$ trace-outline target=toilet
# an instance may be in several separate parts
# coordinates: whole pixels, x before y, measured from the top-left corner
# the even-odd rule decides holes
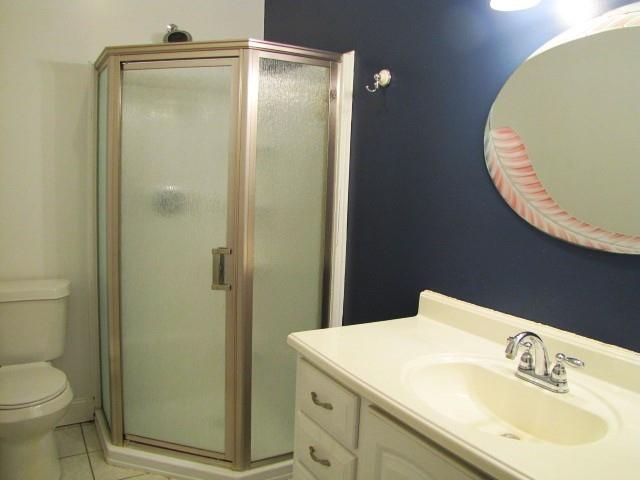
[[[64,350],[67,314],[67,300],[70,293],[70,281],[59,279],[0,281],[0,480],[58,480],[61,473],[53,432],[56,425],[65,413],[73,397],[72,390],[64,373],[51,365],[49,361],[61,356]]]

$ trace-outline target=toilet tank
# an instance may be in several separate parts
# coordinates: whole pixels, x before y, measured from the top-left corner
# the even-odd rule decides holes
[[[61,356],[64,351],[67,315],[67,302],[70,291],[70,281],[62,279],[41,279],[39,280],[26,280],[0,281],[0,365],[7,365],[51,360]]]

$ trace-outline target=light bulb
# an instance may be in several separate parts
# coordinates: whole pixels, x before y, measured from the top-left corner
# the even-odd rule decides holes
[[[490,5],[492,9],[502,11],[511,11],[522,10],[534,7],[541,1],[539,0],[491,0]]]

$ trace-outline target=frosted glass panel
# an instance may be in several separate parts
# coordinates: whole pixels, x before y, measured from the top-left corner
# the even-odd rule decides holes
[[[293,331],[313,329],[321,327],[326,188],[330,70],[325,67],[306,65],[261,58],[258,107],[255,241],[253,293],[252,449],[251,459],[256,460],[292,452],[294,418],[295,354],[286,344],[286,336]]]
[[[123,75],[123,108],[122,112],[121,301],[125,433],[217,452],[224,452],[225,426],[225,291],[211,291],[212,265],[211,248],[227,245],[227,188],[229,160],[232,67],[221,66],[125,71]]]
[[[99,324],[102,406],[107,422],[111,424],[109,369],[109,351],[107,271],[107,214],[106,210],[107,196],[107,105],[108,79],[108,71],[106,67],[99,75],[98,82],[98,122],[97,171],[97,192],[98,272],[99,294]]]

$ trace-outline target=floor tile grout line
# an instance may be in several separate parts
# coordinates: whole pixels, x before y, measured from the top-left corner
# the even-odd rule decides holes
[[[81,423],[74,423],[72,424],[68,424],[56,427],[55,428],[54,430],[61,431],[59,430],[71,429],[75,428],[80,427]]]
[[[92,467],[91,459],[89,455],[86,438],[85,437],[84,431],[82,427],[82,424],[80,424],[80,429],[85,449],[85,455],[86,455],[90,470],[92,479],[96,480],[95,474],[93,470],[93,465]]]
[[[93,453],[103,454],[101,448],[100,449],[89,452],[88,448],[87,438],[82,427],[85,423],[89,426],[95,422],[91,421],[89,422],[83,422],[57,427],[56,430],[59,430],[75,428],[79,428],[80,430],[84,448],[84,452],[63,456],[65,457],[59,457],[60,460],[84,455],[88,462],[92,479],[97,480],[96,474],[95,474],[91,460],[90,454]],[[139,473],[136,473],[130,476],[124,477],[118,480],[129,480],[138,478],[142,479],[150,474],[149,472],[143,471]],[[171,480],[167,477],[162,477],[166,479]]]
[[[85,433],[83,428],[82,430],[82,425],[85,423],[88,425],[95,422],[85,422],[81,424],[80,423],[81,428],[82,436],[84,443],[86,452],[85,454],[87,455],[92,475],[93,479],[96,480],[95,474],[93,470],[93,466],[91,462],[90,453],[97,453],[95,452],[101,453],[104,455],[101,449],[90,452],[88,450],[88,445],[86,439]],[[135,474],[131,476],[124,477],[118,480],[127,480],[140,477],[147,475],[147,472],[141,472]]]
[[[80,424],[76,423],[77,424],[70,424],[54,428],[54,431],[70,430],[74,428],[79,428],[82,436],[82,430]],[[84,441],[84,436],[83,439],[84,452],[74,453],[61,456],[59,454],[58,459],[60,460],[84,454],[87,454],[87,449],[86,444]],[[59,453],[59,451],[56,439],[56,446]]]
[[[67,455],[58,457],[60,460],[77,456],[83,455],[87,455],[87,451],[83,452]]]
[[[85,448],[85,452],[88,454],[92,452],[89,451],[88,443],[85,435],[84,428],[81,426],[85,424],[83,423],[80,424],[80,429],[81,431],[84,444]]]

